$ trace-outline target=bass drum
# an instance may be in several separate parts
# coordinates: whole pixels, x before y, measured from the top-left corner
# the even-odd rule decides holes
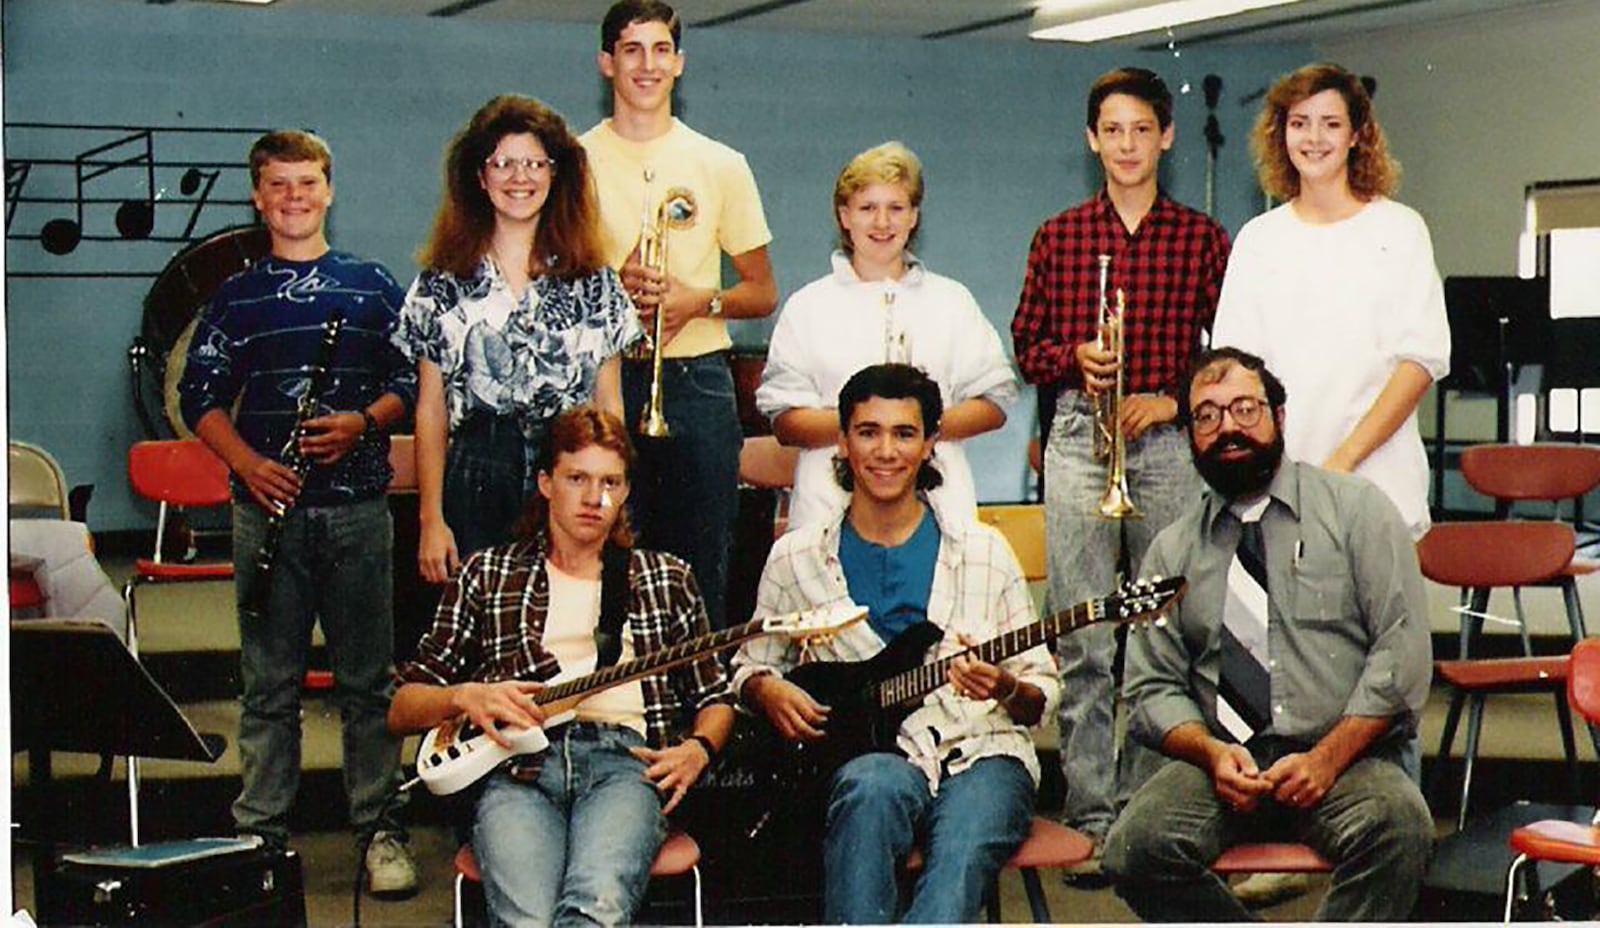
[[[144,301],[141,333],[131,353],[136,410],[148,437],[194,437],[179,413],[177,390],[198,315],[225,280],[246,269],[270,252],[270,233],[264,225],[249,225],[225,229],[189,246],[174,256],[153,284]],[[153,416],[145,400],[147,386],[158,387],[161,414]],[[156,424],[164,419],[165,429]]]

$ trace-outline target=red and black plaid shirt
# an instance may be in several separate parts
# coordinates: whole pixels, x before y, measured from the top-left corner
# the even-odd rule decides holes
[[[1211,218],[1160,193],[1135,233],[1129,234],[1104,189],[1099,195],[1046,221],[1036,233],[1031,248],[1025,281],[1012,327],[1015,356],[1027,382],[1082,389],[1082,376],[1073,356],[1075,345],[1095,338],[1099,325],[1099,254],[1111,255],[1106,299],[1114,309],[1116,288],[1126,292],[1126,390],[1130,393],[1161,393],[1177,397],[1186,369],[1199,344],[1200,331],[1211,327],[1230,248],[1226,232]]]

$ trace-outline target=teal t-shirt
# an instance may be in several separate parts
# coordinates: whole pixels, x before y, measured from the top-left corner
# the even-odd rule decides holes
[[[925,620],[941,536],[935,519],[926,508],[919,526],[903,544],[893,547],[881,546],[861,539],[846,516],[843,524],[840,542],[840,557],[850,595],[854,602],[869,609],[868,623],[885,643],[891,641],[906,629]]]

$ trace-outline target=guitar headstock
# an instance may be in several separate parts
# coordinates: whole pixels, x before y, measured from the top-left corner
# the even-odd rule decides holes
[[[1127,581],[1118,590],[1103,601],[1107,620],[1122,623],[1138,625],[1152,624],[1161,627],[1166,623],[1165,615],[1184,595],[1187,585],[1185,577],[1162,578],[1158,576]]]
[[[785,635],[796,640],[808,640],[832,636],[865,619],[869,613],[865,607],[847,601],[828,607],[821,607],[768,617],[762,621],[763,633]]]

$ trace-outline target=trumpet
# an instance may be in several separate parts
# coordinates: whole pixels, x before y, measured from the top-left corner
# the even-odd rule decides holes
[[[670,438],[671,431],[663,412],[662,369],[664,341],[663,336],[663,312],[658,304],[652,327],[630,352],[629,357],[640,361],[646,356],[650,357],[652,368],[650,394],[639,423],[639,431],[642,436],[653,438]],[[672,225],[685,223],[694,213],[693,202],[685,196],[670,194],[659,204],[653,215],[646,209],[642,218],[639,250],[641,264],[665,275],[667,271],[667,232]]]
[[[1121,426],[1121,409],[1125,388],[1125,370],[1126,352],[1124,327],[1126,310],[1125,294],[1120,287],[1116,292],[1116,311],[1111,313],[1106,298],[1108,269],[1111,260],[1109,255],[1100,255],[1100,307],[1099,336],[1101,347],[1115,355],[1116,373],[1114,389],[1095,394],[1095,454],[1097,459],[1106,461],[1107,479],[1106,489],[1096,508],[1096,514],[1105,519],[1137,519],[1142,517],[1132,500],[1127,480],[1125,436]]]

